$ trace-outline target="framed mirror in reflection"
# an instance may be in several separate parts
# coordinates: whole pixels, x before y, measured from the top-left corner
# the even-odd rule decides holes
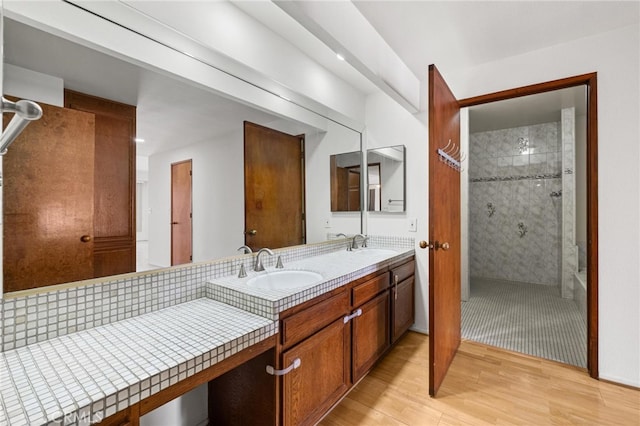
[[[6,292],[96,277],[165,267],[186,262],[198,262],[237,254],[237,248],[250,242],[253,226],[245,221],[245,121],[303,141],[305,155],[304,180],[301,210],[303,242],[311,243],[325,241],[327,231],[325,221],[331,210],[315,201],[329,193],[326,174],[326,158],[339,147],[360,151],[360,134],[334,122],[321,129],[218,95],[215,90],[167,73],[138,66],[134,59],[123,60],[51,34],[17,21],[4,18],[4,95],[35,100],[49,111],[37,127],[33,122],[23,136],[32,140],[16,140],[3,160],[4,188],[3,288]],[[38,211],[7,209],[7,201],[22,190],[27,181],[53,184],[61,192],[48,200],[34,199],[33,194],[51,195],[50,187],[31,188],[19,202],[31,201]],[[278,203],[267,200],[270,194],[287,193],[286,183],[257,189],[259,199],[252,201],[252,211],[277,210]],[[26,284],[14,285],[6,263],[16,264],[32,255],[44,261],[40,265],[22,262],[13,274],[26,279]],[[361,233],[361,218],[340,222],[340,232]],[[72,222],[82,227],[63,237],[77,249],[63,249],[57,232],[69,228]],[[103,142],[105,135],[112,135],[120,130],[124,143]],[[183,234],[187,239],[176,237],[174,231],[186,220],[190,223]],[[57,142],[46,146],[51,137],[33,135],[45,130],[53,133]],[[186,251],[175,257],[177,239],[186,246]],[[52,278],[53,271],[67,269],[73,274]],[[113,113],[118,105],[131,114],[129,118]],[[182,220],[171,207],[177,204],[184,206]],[[81,215],[76,207],[83,202],[89,215]],[[255,230],[262,235],[280,230],[263,228]],[[15,227],[30,221],[42,227]],[[47,241],[29,244],[35,234]],[[171,190],[186,181],[180,195]],[[23,172],[28,164],[32,167],[27,177]],[[70,195],[72,188],[78,189],[77,195]],[[33,138],[40,138],[42,145],[36,144]],[[74,157],[74,150],[85,156]],[[65,252],[74,254],[60,259]]]
[[[367,150],[367,211],[376,212],[404,212],[406,208],[406,149],[404,145],[398,145]]]

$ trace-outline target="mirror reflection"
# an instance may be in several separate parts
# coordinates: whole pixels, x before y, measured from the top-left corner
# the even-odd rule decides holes
[[[256,248],[325,241],[329,232],[359,233],[361,229],[361,217],[328,221],[332,214],[325,201],[330,197],[326,158],[345,149],[360,150],[360,134],[333,122],[322,130],[222,97],[211,89],[128,62],[5,18],[4,23],[4,95],[35,100],[47,110],[37,126],[32,123],[12,146],[3,161],[4,292],[76,280],[208,260],[233,255],[243,243]],[[304,163],[295,179],[301,182],[297,208],[298,236],[285,242],[256,238],[283,234],[276,220],[259,226],[244,216],[249,210],[277,214],[280,203],[269,198],[274,194],[286,194],[290,185],[274,178],[267,180],[260,170],[252,185],[251,203],[247,202],[246,126],[245,121],[275,138],[296,139],[299,155],[304,148]],[[49,282],[33,273],[39,268],[49,277],[58,269],[63,274]],[[10,275],[28,277],[29,282],[12,285]],[[39,259],[41,267],[25,261],[27,252]],[[63,243],[74,245],[74,249],[61,249]],[[13,273],[7,264],[18,265]],[[35,236],[41,238],[34,249]],[[80,214],[81,204],[88,213]],[[180,234],[175,231],[187,224]]]
[[[361,211],[361,201],[362,197],[361,190],[361,169],[361,153],[358,151],[332,155],[330,158],[330,167],[331,179],[330,183],[331,189],[331,211],[335,212]]]
[[[406,207],[405,175],[406,176],[405,145],[399,145],[367,150],[367,210],[381,212],[404,212]]]

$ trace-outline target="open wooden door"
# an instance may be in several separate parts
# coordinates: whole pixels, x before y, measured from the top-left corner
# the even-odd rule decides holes
[[[459,346],[461,338],[461,293],[460,281],[461,277],[460,226],[460,172],[452,162],[447,163],[441,153],[448,153],[455,160],[459,154],[453,146],[459,147],[460,140],[459,117],[460,108],[456,99],[435,66],[431,65],[429,69],[429,250],[429,317],[430,351],[429,392],[431,396],[435,396],[445,376]],[[427,248],[423,241],[421,248]]]
[[[95,119],[94,114],[39,103],[43,110],[42,118],[29,124],[12,145],[3,159],[3,256],[4,291],[8,292],[92,278],[94,274],[93,254],[94,248],[94,161]]]
[[[265,247],[276,248],[302,244],[305,242],[304,225],[304,137],[290,135],[245,121],[244,130],[245,204],[245,244],[255,250]]]
[[[192,262],[192,160],[187,160],[171,164],[171,248],[171,265],[178,265]]]

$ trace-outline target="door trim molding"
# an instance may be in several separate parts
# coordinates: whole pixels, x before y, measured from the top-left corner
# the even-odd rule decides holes
[[[597,154],[598,136],[597,97],[597,73],[596,72],[505,90],[459,100],[460,108],[468,107],[493,102],[584,85],[587,87],[587,211],[587,266],[588,270],[587,279],[587,368],[591,377],[597,379],[599,374],[598,364],[598,189],[598,158]]]

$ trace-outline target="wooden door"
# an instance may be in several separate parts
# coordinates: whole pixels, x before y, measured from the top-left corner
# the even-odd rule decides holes
[[[283,376],[282,388],[283,396],[283,422],[284,426],[314,425],[329,408],[340,399],[350,386],[350,378],[349,369],[350,359],[349,355],[350,341],[349,324],[345,324],[342,317],[312,336],[283,353],[282,365],[286,367],[292,365],[295,359],[300,359],[300,367]]]
[[[389,331],[390,321],[390,299],[389,290],[385,291],[372,300],[361,306],[362,314],[352,320],[352,374],[354,383],[358,381],[373,365],[384,353],[390,345],[390,335]]]
[[[361,193],[360,185],[361,181],[361,176],[359,166],[357,169],[349,168],[348,181],[348,211],[360,211]]]
[[[136,271],[135,189],[135,178],[136,148],[134,140],[136,133],[136,107],[70,90],[64,90],[64,107],[95,114],[94,197],[94,270],[93,277],[100,277]]]
[[[245,207],[245,244],[255,250],[265,247],[276,248],[302,244],[305,242],[304,227],[304,138],[300,136],[293,136],[251,123],[244,122]]]
[[[393,308],[392,333],[392,343],[394,343],[415,323],[415,308],[414,283],[415,279],[412,275],[411,277],[397,284],[392,291],[393,296],[392,303]]]
[[[171,164],[171,265],[178,265],[192,262],[192,159]]]
[[[459,346],[461,338],[461,328],[460,265],[461,261],[460,242],[460,175],[458,171],[440,160],[437,150],[445,147],[450,142],[459,146],[460,139],[458,102],[435,66],[431,65],[429,69],[429,246],[429,317],[430,351],[429,392],[431,396],[435,396],[445,376]]]
[[[4,291],[9,292],[86,279],[93,278],[94,153],[95,118],[93,114],[47,105],[40,102],[44,116],[39,120],[31,122],[11,146],[3,159],[3,274]]]

